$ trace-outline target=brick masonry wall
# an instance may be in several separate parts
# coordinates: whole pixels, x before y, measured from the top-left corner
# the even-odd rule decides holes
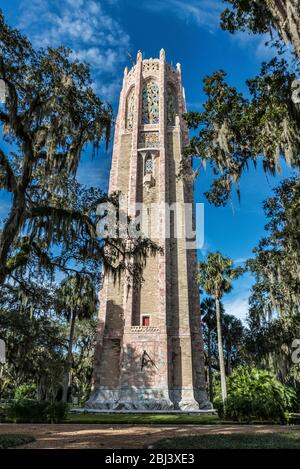
[[[159,254],[148,259],[143,275],[144,281],[141,287],[136,286],[128,291],[125,279],[118,285],[114,285],[111,278],[106,278],[101,297],[98,334],[96,346],[92,396],[88,404],[101,408],[137,408],[141,409],[172,408],[193,409],[209,405],[206,400],[203,359],[203,347],[200,323],[198,288],[195,282],[196,251],[186,250],[186,239],[167,239],[161,234],[159,239],[153,239],[164,248],[164,255]],[[136,65],[129,71],[125,69],[123,85],[116,124],[110,186],[110,191],[119,190],[127,195],[131,215],[136,215],[136,203],[143,202],[146,206],[140,226],[145,226],[147,215],[151,217],[151,203],[183,203],[187,201],[193,201],[193,189],[176,178],[179,168],[183,146],[188,138],[187,130],[181,116],[185,110],[185,100],[181,80],[180,66],[173,70],[165,61],[165,54],[162,49],[159,59],[142,60],[142,54],[138,54]],[[143,83],[149,79],[154,79],[159,88],[159,124],[141,125],[142,97]],[[178,117],[174,126],[166,127],[166,87],[171,83],[176,92]],[[146,153],[140,150],[141,146],[152,144],[158,149],[153,153],[154,171],[152,175],[153,186],[146,187],[144,181],[144,158]],[[132,129],[126,129],[127,96],[135,87]],[[154,223],[167,224],[166,213],[162,210]],[[143,314],[150,315],[150,327],[141,327]],[[145,132],[158,132],[158,140],[154,134],[146,139]]]

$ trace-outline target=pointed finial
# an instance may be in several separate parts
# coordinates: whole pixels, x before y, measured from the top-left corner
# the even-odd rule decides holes
[[[181,64],[179,63],[176,64],[176,68],[179,74],[180,72],[181,74]]]
[[[143,57],[142,56],[142,52],[139,50],[137,54],[137,62],[142,61]]]
[[[165,55],[165,50],[162,48],[160,51],[160,59],[161,59],[165,60],[166,54]]]
[[[128,73],[128,67],[126,66],[124,70],[124,77],[126,77]]]

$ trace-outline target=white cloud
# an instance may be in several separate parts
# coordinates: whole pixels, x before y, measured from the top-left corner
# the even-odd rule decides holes
[[[256,35],[246,32],[238,31],[230,36],[231,40],[242,49],[247,49],[251,48],[251,51],[254,51],[254,55],[257,59],[262,60],[267,60],[271,59],[274,55],[274,50],[271,45],[272,44],[267,44],[271,37],[267,34],[260,35]]]
[[[234,264],[241,264],[245,263],[248,259],[250,257],[241,257],[233,260]]]
[[[177,17],[186,22],[193,22],[212,33],[221,30],[220,23],[220,15],[226,6],[219,0],[169,0],[152,0],[152,2],[147,1],[142,3],[143,7],[149,10],[160,12],[161,11],[167,11],[171,14],[175,14]],[[267,60],[273,57],[274,53],[271,45],[266,45],[266,42],[271,39],[269,35],[256,35],[249,33],[239,31],[232,35],[228,34],[232,41],[240,47],[244,49],[251,49],[254,53],[255,57],[261,60]]]
[[[248,296],[242,296],[244,297],[240,297],[228,300],[223,300],[224,307],[227,314],[233,315],[239,319],[243,321],[245,321],[246,317],[247,316],[249,307],[248,302]]]
[[[201,254],[205,257],[211,249],[210,244],[205,240],[203,245],[200,250]]]
[[[155,11],[161,11],[165,10],[176,15],[181,19],[188,22],[190,21],[194,21],[199,25],[205,27],[212,32],[219,27],[219,17],[225,6],[218,0],[203,0],[200,2],[197,0],[191,0],[187,1],[181,0],[166,0],[162,2],[161,0],[152,0],[152,2],[148,2],[144,5],[147,9]]]
[[[18,26],[27,34],[35,47],[42,47],[63,45],[71,48],[74,52],[74,56],[80,60],[88,62],[91,66],[93,77],[96,81],[96,89],[102,89],[106,94],[100,97],[109,101],[116,99],[121,86],[122,68],[126,64],[127,52],[130,48],[130,39],[117,19],[107,12],[107,6],[112,5],[115,1],[73,0],[66,0],[62,2],[58,0],[31,0],[30,2],[23,0],[21,4],[21,12]]]

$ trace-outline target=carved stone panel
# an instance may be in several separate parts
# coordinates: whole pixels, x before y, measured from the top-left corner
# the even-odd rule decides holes
[[[139,148],[159,148],[160,143],[159,140],[159,133],[157,132],[141,132],[139,136],[139,140],[138,145]]]

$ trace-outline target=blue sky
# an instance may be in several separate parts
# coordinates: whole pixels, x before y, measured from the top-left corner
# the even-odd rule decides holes
[[[181,62],[184,85],[186,90],[188,110],[200,110],[205,97],[202,91],[202,77],[222,68],[227,72],[229,83],[236,86],[242,91],[246,91],[244,81],[258,73],[262,61],[272,57],[272,51],[264,45],[265,37],[254,37],[243,33],[233,36],[220,30],[218,16],[223,7],[221,0],[81,0],[9,0],[0,0],[0,7],[11,25],[20,29],[26,34],[36,47],[65,45],[71,47],[77,57],[90,63],[97,93],[105,100],[111,102],[116,113],[124,66],[131,64],[127,54],[134,56],[140,49],[146,58],[157,57],[160,49],[165,48],[169,63]],[[195,201],[205,203],[205,244],[200,257],[208,251],[218,250],[240,263],[251,255],[252,249],[263,235],[265,221],[261,202],[272,193],[272,188],[278,184],[281,178],[290,174],[289,168],[284,167],[282,177],[267,178],[260,169],[250,171],[243,176],[241,183],[242,204],[235,203],[234,212],[231,207],[215,208],[208,204],[202,194],[209,186],[213,176],[208,172],[202,172],[196,184]],[[103,152],[93,161],[89,154],[84,155],[79,173],[80,182],[91,185],[100,185],[103,189],[107,189],[111,155],[111,148],[107,153]],[[242,318],[246,315],[249,290],[253,281],[248,274],[235,282],[234,289],[224,300],[227,312]],[[0,220],[9,205],[9,198],[0,191]]]

